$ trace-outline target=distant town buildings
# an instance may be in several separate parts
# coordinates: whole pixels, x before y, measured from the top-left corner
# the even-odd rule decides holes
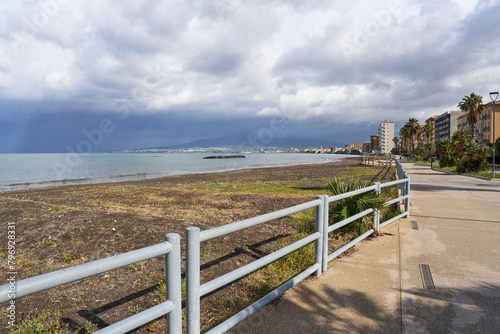
[[[457,111],[448,111],[438,116],[434,120],[434,138],[433,142],[437,145],[441,140],[447,139],[451,139],[453,133],[458,130],[458,117],[464,113]]]
[[[353,151],[357,151],[362,152],[363,150],[363,143],[354,143],[352,144],[346,144],[345,147],[345,151],[349,151],[347,152]]]
[[[394,136],[394,126],[395,122],[393,121],[386,121],[388,120],[381,122],[378,132],[379,142],[379,150],[381,154],[390,154],[391,150],[394,148],[394,144],[393,140]]]

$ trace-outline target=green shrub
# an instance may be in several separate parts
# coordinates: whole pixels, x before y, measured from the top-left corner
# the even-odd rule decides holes
[[[339,222],[361,212],[370,208],[377,210],[382,209],[384,201],[383,197],[371,191],[358,195],[354,196],[335,202],[331,204],[329,214],[331,223]],[[367,187],[369,184],[361,180],[340,180],[336,178],[330,182],[328,188],[333,195],[337,195],[349,192]],[[346,226],[347,229],[350,229],[360,235],[369,230],[372,223],[368,215]]]

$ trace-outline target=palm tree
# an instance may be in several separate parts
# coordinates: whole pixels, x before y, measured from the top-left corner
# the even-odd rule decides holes
[[[453,133],[451,140],[451,144],[457,155],[460,160],[463,156],[464,156],[466,143],[471,142],[473,142],[473,137],[466,131],[462,130],[458,130]]]
[[[408,153],[410,145],[409,144],[410,133],[410,129],[408,125],[405,124],[401,129],[400,132],[402,147],[404,147],[407,153]]]
[[[341,221],[370,208],[376,210],[381,210],[384,206],[385,199],[381,193],[367,192],[359,195],[352,196],[335,202],[330,206],[329,215],[332,223]],[[370,186],[366,181],[358,179],[350,180],[342,180],[335,178],[329,183],[328,188],[333,195],[338,195],[357,190]],[[360,235],[364,233],[370,229],[371,221],[366,215],[365,217],[358,219],[350,228]]]
[[[423,128],[423,133],[424,133],[427,140],[427,143],[430,144],[430,155],[432,155],[432,142],[431,144],[432,135],[434,128],[431,123],[426,123],[426,124]]]
[[[409,127],[408,128],[409,133],[411,142],[411,147],[412,151],[413,151],[415,147],[414,146],[415,136],[417,136],[421,130],[420,131],[420,126],[418,120],[414,118],[409,118],[408,122],[405,123],[405,126]]]
[[[437,151],[440,156],[439,166],[441,167],[445,167],[454,166],[456,162],[455,152],[453,148],[452,143],[450,139],[444,139],[439,142],[437,146]]]
[[[430,143],[431,141],[432,134],[434,130],[432,125],[431,123],[427,123],[424,127],[423,129],[423,133],[425,134],[427,141],[427,143]]]
[[[459,109],[463,112],[468,113],[467,118],[468,123],[471,125],[471,130],[470,135],[471,133],[472,138],[475,138],[475,129],[477,122],[478,124],[479,116],[485,108],[482,102],[482,96],[475,94],[473,91],[469,96],[465,96],[462,100],[458,105]]]
[[[398,148],[399,138],[397,137],[395,137],[391,140],[394,142],[396,149],[398,152],[398,154],[400,154]]]

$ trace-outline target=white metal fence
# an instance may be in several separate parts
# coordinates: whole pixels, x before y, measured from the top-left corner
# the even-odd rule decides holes
[[[396,159],[397,180],[385,183],[377,183],[365,188],[334,196],[320,195],[312,201],[241,221],[203,231],[196,227],[186,228],[186,328],[188,334],[200,334],[200,298],[263,267],[276,260],[314,241],[315,253],[314,264],[299,274],[256,302],[207,332],[211,334],[225,332],[305,278],[311,275],[320,276],[322,272],[326,271],[328,262],[335,258],[368,236],[398,219],[409,216],[410,180],[400,163]],[[181,298],[181,275],[180,242],[178,234],[167,234],[163,243],[118,255],[16,282],[15,297],[9,294],[10,283],[0,287],[0,303],[82,279],[161,255],[166,255],[166,285],[167,301],[103,329],[97,333],[125,333],[162,316],[168,315],[168,333],[182,333]],[[316,209],[315,232],[302,239],[235,270],[201,285],[200,280],[200,244],[211,239],[232,233],[312,208]],[[380,210],[369,209],[332,225],[328,224],[329,207],[330,203],[368,192],[380,192],[383,187],[399,186],[398,197],[385,203],[385,207],[399,202],[403,203],[404,212],[384,222],[380,222]],[[372,215],[373,228],[332,253],[328,254],[328,234],[335,230],[355,221],[367,215]]]
[[[171,233],[166,235],[163,243],[136,250],[99,260],[33,277],[16,282],[14,293],[10,288],[10,284],[0,286],[0,303],[35,293],[99,274],[158,256],[165,255],[166,259],[166,301],[162,303],[98,331],[99,334],[124,333],[139,327],[151,321],[168,314],[168,332],[173,334],[182,333],[182,322],[181,279],[180,238],[178,234]]]
[[[248,274],[312,242],[315,242],[315,260],[313,265],[262,298],[209,331],[206,334],[224,333],[247,317],[279,296],[305,278],[311,275],[320,276],[322,272],[327,271],[327,263],[376,231],[401,218],[409,216],[409,198],[410,180],[400,163],[396,161],[397,174],[398,180],[382,184],[378,182],[369,187],[334,196],[320,195],[313,201],[245,220],[203,231],[196,227],[189,227],[186,231],[186,306],[187,334],[200,334],[200,298],[207,294]],[[206,283],[200,286],[200,243],[221,236],[287,216],[311,208],[316,208],[315,232],[308,236],[262,258]],[[328,221],[329,207],[330,203],[368,192],[375,192],[380,193],[381,189],[389,186],[398,186],[400,190],[397,198],[391,200],[383,204],[387,206],[402,201],[404,205],[404,212],[386,221],[381,223],[379,210],[369,209],[329,226]],[[328,237],[329,233],[369,214],[373,214],[373,228],[332,253],[328,255]]]

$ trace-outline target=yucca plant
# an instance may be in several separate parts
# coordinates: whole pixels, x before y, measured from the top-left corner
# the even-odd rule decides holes
[[[365,193],[334,202],[330,206],[329,215],[331,224],[341,221],[370,208],[375,210],[379,210],[383,208],[384,198],[379,194],[370,191]],[[370,185],[366,182],[358,179],[354,180],[340,180],[336,178],[329,182],[328,189],[333,195],[337,195],[361,189]],[[357,220],[347,226],[347,228],[360,235],[368,231],[372,224],[370,215]]]

